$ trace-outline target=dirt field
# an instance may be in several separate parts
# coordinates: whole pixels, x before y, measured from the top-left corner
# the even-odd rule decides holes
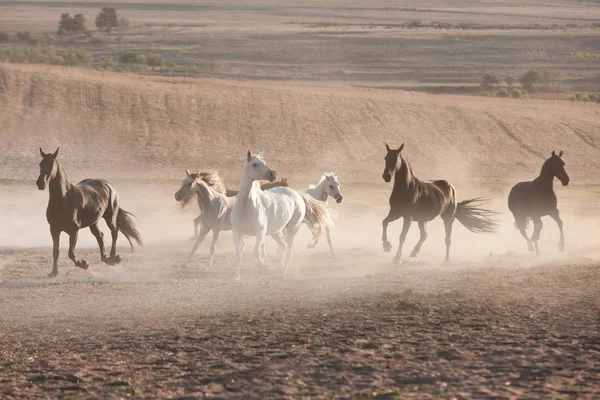
[[[45,66],[0,64],[0,399],[161,398],[313,398],[374,399],[439,398],[598,398],[600,394],[600,202],[600,104],[547,100],[525,100],[425,94],[396,89],[413,85],[474,84],[490,65],[501,71],[519,71],[531,67],[548,67],[571,84],[598,87],[598,29],[590,27],[600,18],[598,3],[581,1],[463,1],[450,3],[435,0],[426,8],[411,2],[319,2],[239,3],[108,1],[134,22],[124,46],[154,49],[183,63],[215,62],[218,67],[205,78],[152,76]],[[201,245],[192,263],[184,267],[197,208],[181,209],[174,199],[185,169],[216,167],[229,187],[236,188],[246,149],[265,150],[265,158],[295,189],[304,190],[325,172],[339,171],[344,203],[331,205],[338,215],[332,239],[340,258],[330,259],[324,238],[315,250],[306,249],[311,235],[304,227],[296,240],[289,276],[279,275],[275,242],[266,242],[271,266],[262,271],[247,249],[240,282],[234,282],[231,233],[222,234],[213,269],[206,271],[208,244]],[[406,141],[405,153],[421,179],[447,179],[457,188],[458,198],[490,197],[490,207],[501,213],[497,235],[474,235],[455,223],[451,263],[444,263],[444,229],[440,219],[428,224],[429,236],[419,256],[395,267],[381,247],[381,221],[386,214],[391,186],[381,179],[386,140],[394,147]],[[120,237],[121,265],[101,265],[95,240],[88,230],[81,232],[76,254],[91,263],[88,271],[75,268],[66,256],[67,236],[63,234],[58,278],[50,279],[52,245],[45,213],[49,192],[36,189],[40,145],[48,152],[61,145],[59,158],[70,179],[105,178],[117,187],[123,208],[137,215],[145,246],[132,254]],[[558,252],[558,229],[552,220],[545,220],[539,258],[529,254],[506,207],[507,194],[514,183],[535,177],[552,150],[563,150],[571,185],[555,187],[565,228],[566,252]],[[0,29],[31,29],[53,32],[59,12],[85,12],[91,22],[98,3],[41,1],[0,2]],[[412,21],[496,25],[482,29],[409,29],[401,24]],[[389,237],[395,248],[402,223],[390,224]],[[418,229],[414,225],[404,247],[410,249],[418,239]],[[118,52],[112,44],[95,51]],[[568,59],[568,53],[584,54],[583,59]]]

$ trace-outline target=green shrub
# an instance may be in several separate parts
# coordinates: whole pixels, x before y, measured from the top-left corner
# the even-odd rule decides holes
[[[10,37],[8,33],[3,31],[0,31],[0,43],[5,43],[9,41]]]
[[[595,94],[588,94],[589,101],[594,102],[596,102],[598,99],[597,95]]]
[[[134,52],[127,52],[122,54],[121,54],[119,58],[119,61],[123,63],[137,63],[138,58],[140,55]]]
[[[42,40],[44,44],[50,45],[54,44],[56,40],[54,36],[50,35],[45,35]]]
[[[139,64],[147,64],[147,61],[146,56],[142,55],[138,55],[136,58],[136,63]]]
[[[522,91],[520,89],[514,88],[513,88],[510,93],[512,98],[518,98],[516,99],[522,98]]]
[[[103,69],[105,69],[109,70],[115,67],[116,66],[116,62],[114,61],[112,57],[107,55],[100,58],[100,63]]]
[[[509,97],[509,93],[506,88],[500,88],[496,93],[497,96],[500,97],[504,98]]]
[[[174,61],[170,60],[169,60],[166,62],[166,66],[170,68],[173,68],[177,66],[177,65]]]
[[[17,32],[17,38],[18,40],[26,43],[32,45],[39,45],[42,40],[41,36],[34,33],[32,33],[28,31],[23,31],[25,32]]]
[[[158,67],[164,66],[166,62],[165,58],[161,55],[149,55],[147,58],[147,63],[149,66]]]
[[[491,88],[499,83],[497,77],[493,74],[489,73],[485,73],[482,78],[481,87],[485,90],[487,90]]]
[[[18,47],[12,47],[10,48],[0,49],[0,60],[15,63],[51,64],[56,65],[74,66],[87,65],[91,63],[92,58],[91,54],[83,50],[77,49],[30,48]]]
[[[577,100],[576,96],[571,96],[570,101],[577,101]]]

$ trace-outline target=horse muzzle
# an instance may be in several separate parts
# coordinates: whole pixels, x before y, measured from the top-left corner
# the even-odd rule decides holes
[[[383,180],[388,183],[391,181],[391,174],[388,173],[390,172],[385,171],[382,175]]]
[[[269,175],[269,180],[270,182],[274,182],[277,178],[277,172],[274,170],[272,170]]]
[[[47,184],[47,180],[46,177],[41,176],[37,179],[36,184],[39,190],[44,190]]]
[[[341,203],[342,203],[343,199],[343,196],[339,196],[339,197],[335,199],[338,204]]]
[[[570,180],[571,179],[567,178],[563,180],[561,180],[562,185],[564,186],[568,186],[570,181]]]

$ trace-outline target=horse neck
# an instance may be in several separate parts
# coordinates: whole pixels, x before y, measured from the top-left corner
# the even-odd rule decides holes
[[[322,179],[313,190],[314,195],[312,196],[316,199],[321,201],[325,201],[326,200],[328,196],[326,191],[327,179]]]
[[[396,171],[395,176],[393,192],[403,192],[413,187],[416,180],[410,164],[406,158],[402,158],[402,162],[400,168]]]
[[[206,208],[212,200],[216,197],[209,187],[207,183],[201,180],[197,180],[196,185],[196,192],[199,200]]]
[[[554,173],[550,172],[546,166],[546,164],[545,163],[541,170],[540,174],[536,180],[537,182],[543,186],[543,187],[553,189]]]
[[[256,195],[256,191],[254,190],[254,186],[255,181],[248,176],[247,169],[245,168],[242,175],[237,196],[237,202],[240,206],[244,206],[249,203],[252,197]]]
[[[49,183],[49,203],[58,202],[62,202],[67,192],[72,186],[64,170],[61,165],[57,163],[57,172],[55,176]]]

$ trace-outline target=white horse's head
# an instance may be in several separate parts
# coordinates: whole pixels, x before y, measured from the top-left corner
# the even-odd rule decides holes
[[[248,178],[253,181],[260,180],[267,180],[271,182],[275,181],[277,177],[277,172],[269,167],[268,166],[265,161],[261,158],[260,153],[252,154],[250,150],[248,150],[247,157],[247,161],[245,167],[245,173]]]
[[[181,201],[187,198],[193,194],[193,189],[196,184],[196,177],[186,168],[186,177],[183,179],[181,188],[175,193],[175,197],[176,201]]]
[[[342,203],[343,197],[341,191],[337,173],[326,173],[323,178],[326,182],[325,190],[327,195],[332,197],[338,203]]]

